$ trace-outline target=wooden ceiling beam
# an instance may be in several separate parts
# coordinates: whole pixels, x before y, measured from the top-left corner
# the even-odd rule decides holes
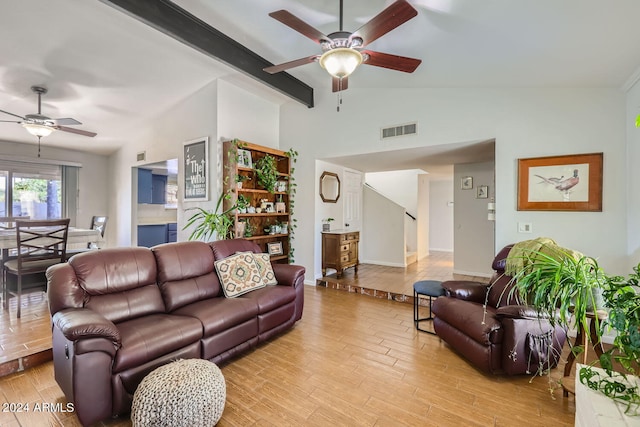
[[[172,2],[168,0],[99,0],[104,3],[111,6],[185,44],[250,76],[310,108],[314,107],[314,97],[313,88],[287,73],[270,74],[263,71],[263,68],[274,65],[257,54]]]

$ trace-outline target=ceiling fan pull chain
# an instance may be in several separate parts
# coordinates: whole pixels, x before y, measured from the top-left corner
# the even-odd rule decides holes
[[[40,150],[41,146],[40,142],[41,140],[41,136],[37,136],[38,140],[38,158],[40,158]]]

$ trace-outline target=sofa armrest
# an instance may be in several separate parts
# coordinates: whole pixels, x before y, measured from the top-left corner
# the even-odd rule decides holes
[[[272,264],[272,266],[278,285],[289,286],[297,287],[304,282],[305,267],[297,265],[287,264]]]
[[[500,318],[528,319],[550,319],[549,314],[544,312],[539,311],[533,307],[521,305],[509,305],[498,308],[496,312],[496,316]]]
[[[91,338],[103,338],[111,341],[116,347],[120,347],[121,343],[120,333],[115,324],[98,313],[89,309],[76,309],[72,308],[62,310],[54,314],[53,319],[53,323],[63,334],[69,341],[74,341]]]
[[[475,302],[483,305],[485,302],[487,290],[489,285],[485,283],[470,281],[463,281],[451,280],[443,282],[441,285],[445,291],[445,294],[449,297],[467,301]]]

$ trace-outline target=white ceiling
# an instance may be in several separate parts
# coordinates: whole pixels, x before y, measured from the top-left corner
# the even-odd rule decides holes
[[[64,0],[22,0],[3,3],[0,15],[0,109],[23,115],[36,112],[36,97],[28,88],[37,83],[50,88],[43,101],[43,114],[53,118],[72,117],[84,123],[79,128],[97,132],[95,139],[57,131],[43,141],[54,146],[106,154],[112,153],[128,140],[133,132],[158,115],[217,78],[247,83],[247,77],[98,1]],[[410,2],[420,11],[417,17],[372,43],[369,49],[423,59],[422,65],[411,75],[370,66],[361,66],[350,79],[350,88],[408,87],[622,87],[640,66],[640,24],[640,0],[415,0]],[[275,64],[319,53],[318,45],[268,16],[269,12],[285,8],[326,34],[338,30],[339,0],[176,0],[177,4]],[[384,0],[345,0],[344,30],[353,31],[388,5]],[[291,74],[320,91],[329,90],[330,79],[317,63],[293,69]],[[16,124],[0,123],[0,139],[30,143],[38,142]],[[278,102],[286,102],[285,97],[252,83],[252,90],[260,90]]]

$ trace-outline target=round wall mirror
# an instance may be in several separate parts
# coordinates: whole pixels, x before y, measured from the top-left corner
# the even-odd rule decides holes
[[[338,176],[336,173],[328,172],[324,171],[320,178],[320,190],[319,192],[323,202],[330,203],[336,203],[340,196],[340,181]]]

